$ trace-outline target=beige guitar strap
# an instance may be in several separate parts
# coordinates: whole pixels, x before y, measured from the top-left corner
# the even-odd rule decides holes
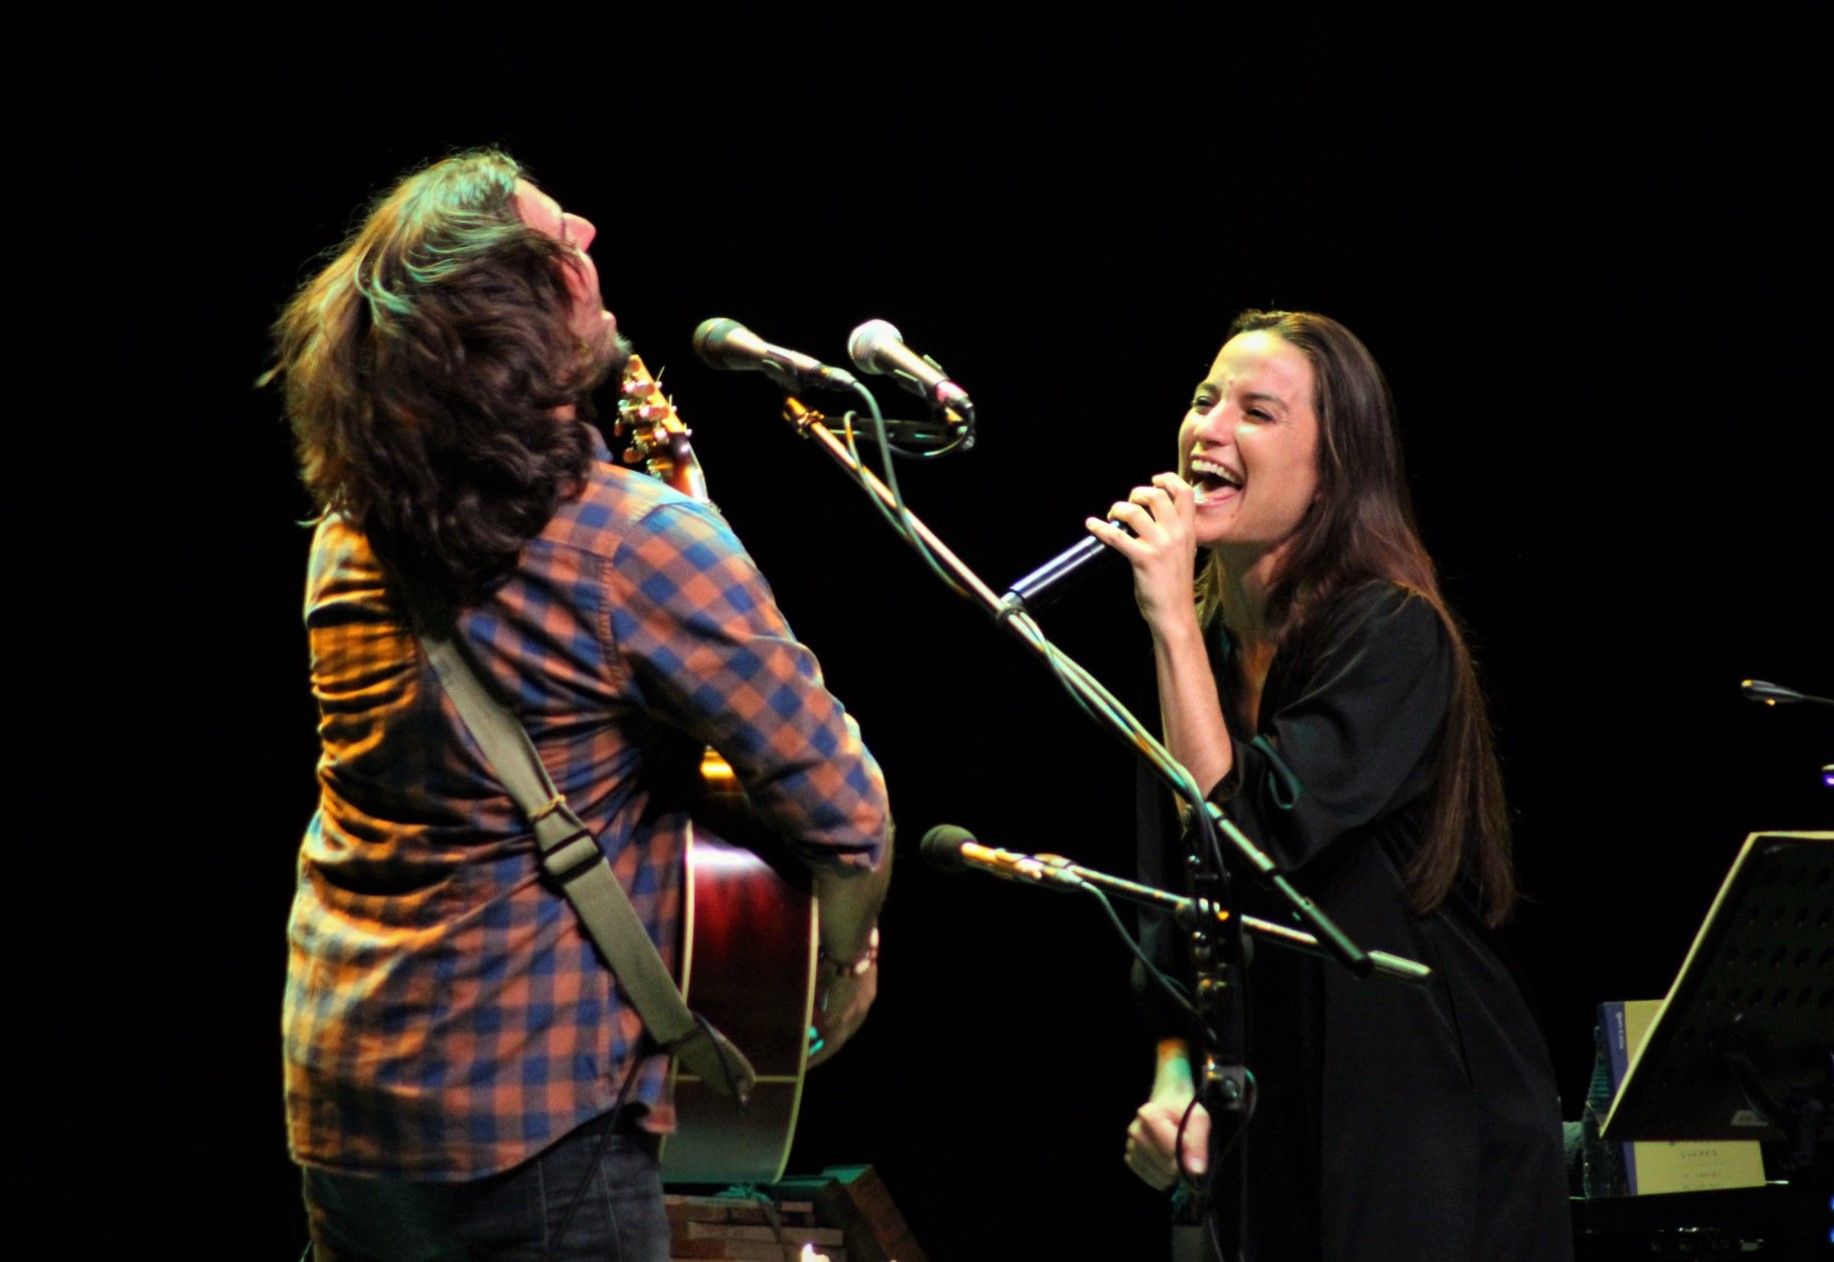
[[[692,1013],[595,838],[559,793],[524,728],[478,677],[459,643],[453,618],[428,616],[435,607],[421,591],[408,595],[420,642],[461,717],[511,797],[532,823],[544,870],[562,889],[656,1043],[678,1059],[683,1069],[742,1104],[747,1100],[757,1075],[744,1054],[705,1019]]]

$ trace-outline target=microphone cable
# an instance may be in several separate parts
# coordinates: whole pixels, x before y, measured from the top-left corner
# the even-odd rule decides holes
[[[868,492],[868,500],[891,528],[915,550],[928,569],[957,596],[966,599],[970,598],[936,558],[915,529],[909,524],[911,517],[898,483],[893,456],[895,448],[890,442],[881,408],[870,390],[862,383],[856,381],[850,387],[866,402],[883,465],[882,479],[892,496],[893,506],[887,507],[877,496]],[[855,419],[859,415],[850,409],[840,420],[844,444],[857,469],[870,469],[857,447]]]

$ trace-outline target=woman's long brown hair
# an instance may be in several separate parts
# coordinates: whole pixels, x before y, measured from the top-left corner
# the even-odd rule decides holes
[[[1372,577],[1389,580],[1431,604],[1443,624],[1452,654],[1453,673],[1423,842],[1406,875],[1415,912],[1426,914],[1445,902],[1462,870],[1476,881],[1485,920],[1493,926],[1508,918],[1518,895],[1511,860],[1511,830],[1486,705],[1461,628],[1440,594],[1434,564],[1419,538],[1412,514],[1391,394],[1385,378],[1369,351],[1346,327],[1327,317],[1307,312],[1249,311],[1236,318],[1229,335],[1264,329],[1306,354],[1313,370],[1316,413],[1320,427],[1318,496],[1294,535],[1268,595],[1267,621],[1278,643],[1333,594]],[[1224,577],[1221,560],[1213,553],[1198,581],[1199,613],[1206,623],[1219,616]]]

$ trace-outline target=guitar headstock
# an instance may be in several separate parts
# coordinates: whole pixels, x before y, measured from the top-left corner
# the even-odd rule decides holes
[[[622,457],[626,464],[642,464],[648,473],[696,500],[707,501],[706,479],[688,442],[691,433],[639,355],[631,354],[620,379],[614,434],[628,441]]]

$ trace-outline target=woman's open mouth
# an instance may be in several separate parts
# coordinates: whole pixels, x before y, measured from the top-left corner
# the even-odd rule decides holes
[[[1201,457],[1193,457],[1189,462],[1189,479],[1196,493],[1196,502],[1199,507],[1215,504],[1239,494],[1244,482],[1241,474],[1223,464]]]

